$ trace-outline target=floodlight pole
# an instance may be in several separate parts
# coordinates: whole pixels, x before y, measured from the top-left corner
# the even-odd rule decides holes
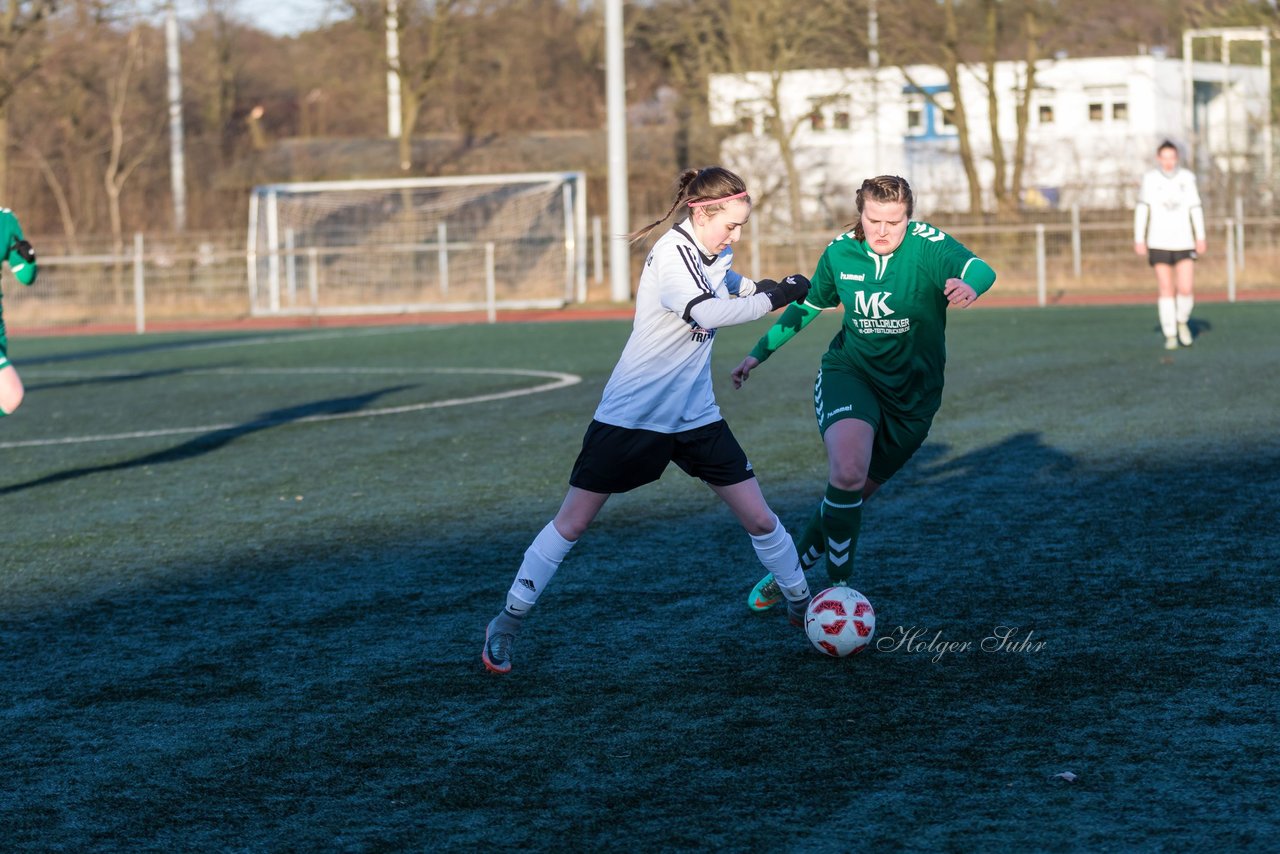
[[[399,46],[398,41],[398,0],[386,0],[387,87],[388,131],[388,138],[399,139],[402,132]]]
[[[175,3],[170,0],[166,4],[165,32],[166,36],[167,92],[170,130],[171,189],[174,212],[174,229],[178,232],[185,231],[186,221],[185,166],[183,149],[182,90],[180,69],[179,34]]]
[[[872,124],[874,141],[873,148],[873,162],[871,174],[881,174],[881,140],[879,111],[880,107],[880,60],[878,15],[877,0],[870,0],[868,10],[867,32],[868,36],[868,62],[872,77]]]
[[[609,259],[612,302],[628,302],[631,297],[628,178],[622,0],[605,0],[606,83],[608,168],[608,195],[610,246]]]

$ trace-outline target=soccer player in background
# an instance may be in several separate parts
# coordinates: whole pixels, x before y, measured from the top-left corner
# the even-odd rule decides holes
[[[790,306],[731,374],[735,388],[741,388],[755,369],[824,310],[844,306],[843,322],[822,359],[814,389],[816,423],[827,451],[829,471],[824,497],[802,536],[799,545],[803,567],[812,568],[825,551],[827,573],[833,586],[847,584],[852,574],[864,501],[893,476],[924,442],[940,404],[944,385],[946,309],[968,307],[992,286],[997,276],[992,268],[954,238],[927,223],[911,221],[915,201],[907,180],[893,175],[865,179],[856,195],[858,222],[828,245],[818,262],[809,293],[801,303]],[[777,581],[767,575],[753,589],[747,601],[752,610],[767,610],[780,600]]]
[[[500,613],[487,625],[482,657],[485,668],[497,674],[511,671],[513,645],[523,622],[561,563],[612,494],[626,492],[657,480],[670,462],[706,483],[727,505],[750,536],[755,552],[788,601],[793,623],[800,624],[810,596],[792,537],[766,502],[744,451],[723,419],[714,398],[710,367],[712,345],[717,328],[753,321],[804,296],[810,283],[802,276],[754,282],[732,270],[733,250],[753,205],[742,178],[722,167],[685,171],[678,179],[674,201],[665,216],[630,236],[633,243],[644,238],[679,209],[685,215],[652,246],[639,280],[633,329],[591,421],[569,479],[569,489],[557,514],[537,535],[525,553]]]
[[[5,247],[4,256],[15,278],[24,285],[30,285],[35,281],[37,273],[36,255],[30,243],[25,240],[20,224],[15,214],[7,208],[0,208],[0,242]],[[0,417],[12,414],[22,402],[24,395],[24,387],[16,369],[8,359],[7,350],[7,340],[3,318],[2,300],[0,302]]]
[[[1155,273],[1158,287],[1157,310],[1166,350],[1193,345],[1193,337],[1189,322],[1194,301],[1193,290],[1194,262],[1206,249],[1204,217],[1195,177],[1189,170],[1179,167],[1179,152],[1173,141],[1165,140],[1159,145],[1156,155],[1158,167],[1143,174],[1134,217],[1134,250],[1139,255],[1146,255]]]

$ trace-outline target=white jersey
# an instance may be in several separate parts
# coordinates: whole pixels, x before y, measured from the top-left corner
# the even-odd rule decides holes
[[[1194,174],[1183,168],[1177,168],[1171,175],[1157,168],[1143,175],[1134,220],[1134,243],[1146,243],[1149,249],[1180,251],[1195,249],[1196,241],[1205,239],[1203,212]]]
[[[674,226],[655,243],[646,260],[636,293],[636,312],[631,335],[608,382],[594,416],[597,421],[626,428],[675,433],[701,427],[722,419],[715,400],[710,369],[711,352],[716,327],[743,323],[760,318],[772,310],[769,296],[758,292],[754,282],[732,270],[732,246],[717,255],[707,254],[684,224]]]

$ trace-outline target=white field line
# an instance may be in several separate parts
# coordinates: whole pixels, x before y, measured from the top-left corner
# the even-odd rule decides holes
[[[445,326],[423,326],[397,327],[393,326],[354,330],[347,329],[293,334],[272,335],[238,338],[232,340],[208,342],[194,342],[190,344],[176,346],[172,349],[189,350],[212,349],[263,344],[287,344],[339,338],[349,338],[412,333],[435,330],[446,328]]]
[[[337,373],[360,374],[448,373],[453,374],[479,374],[549,378],[550,382],[527,388],[465,397],[342,413],[308,416],[299,418],[181,427],[108,434],[0,442],[0,449],[92,443],[224,431],[251,425],[262,427],[287,424],[314,423],[360,418],[380,417],[506,399],[564,388],[580,383],[582,377],[567,373],[521,369],[455,368],[302,368],[298,369],[228,369],[196,370],[183,373],[202,374],[332,374]],[[110,373],[79,376],[111,376]]]

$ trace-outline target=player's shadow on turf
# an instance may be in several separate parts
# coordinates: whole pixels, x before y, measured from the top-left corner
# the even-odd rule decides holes
[[[74,378],[53,382],[44,382],[26,385],[27,393],[62,388],[98,385],[106,385],[135,382],[178,375],[187,373],[188,369],[176,368],[167,370],[144,371],[101,376]]]
[[[127,356],[175,350],[195,349],[231,343],[244,343],[247,339],[243,336],[223,335],[197,338],[185,338],[177,340],[148,342],[116,347],[110,347],[67,353],[22,357],[22,364],[28,367],[89,360],[105,357]],[[273,340],[287,340],[288,336],[275,336]]]
[[[926,444],[903,473],[887,486],[884,501],[893,501],[901,513],[921,519],[964,518],[971,529],[995,528],[992,532],[1019,529],[1030,519],[1062,512],[1077,500],[1078,463],[1074,457],[1045,443],[1040,432],[1021,432],[956,456],[945,443]],[[879,505],[879,496],[871,503]]]
[[[0,495],[7,495],[30,488],[62,482],[90,475],[144,466],[180,462],[215,451],[248,434],[318,416],[328,416],[359,412],[381,397],[413,387],[407,383],[363,394],[318,401],[270,411],[251,421],[230,427],[212,430],[172,448],[117,463],[71,469],[21,483],[0,488]]]
[[[960,478],[967,484],[969,489],[979,489],[986,483],[1007,480],[1019,481],[1025,484],[1036,480],[1064,478],[1077,464],[1071,456],[1044,443],[1039,432],[1023,432],[1008,436],[999,442],[944,461],[938,461],[947,455],[947,447],[926,445],[921,449],[918,476],[926,483],[944,483]],[[926,449],[934,453],[925,455]]]

